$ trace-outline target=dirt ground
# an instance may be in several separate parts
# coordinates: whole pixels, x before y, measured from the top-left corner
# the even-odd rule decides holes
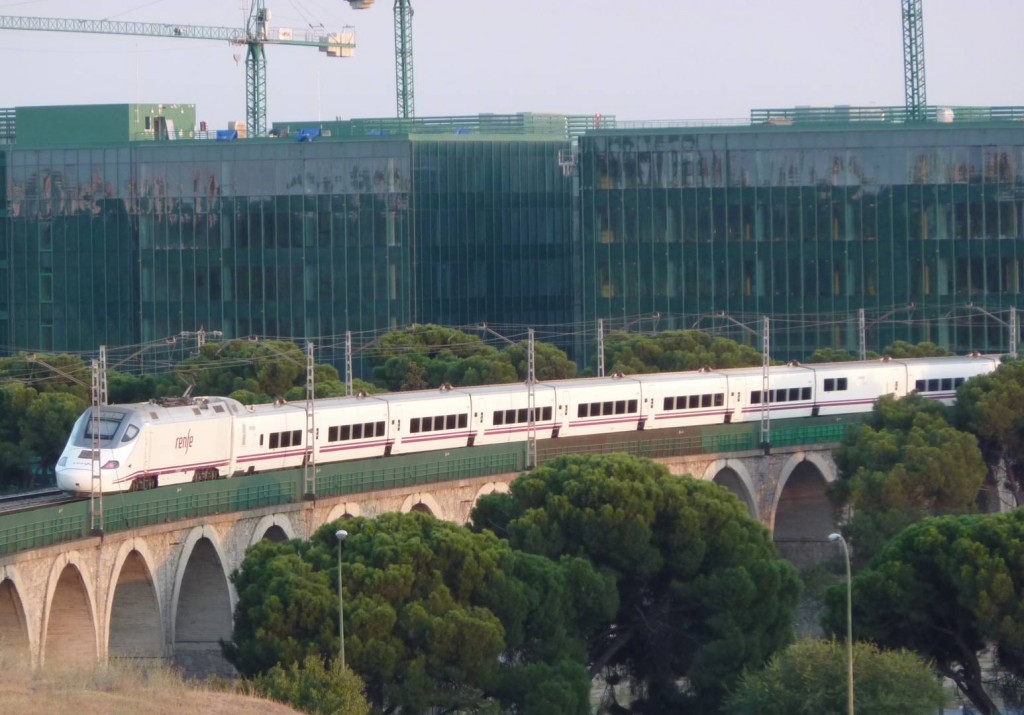
[[[298,711],[265,699],[213,689],[193,683],[188,683],[169,670],[153,670],[121,666],[114,668],[103,668],[92,672],[46,671],[30,672],[22,667],[4,667],[4,676],[0,681],[0,712],[24,715],[51,715],[55,713],[76,715],[298,715]]]

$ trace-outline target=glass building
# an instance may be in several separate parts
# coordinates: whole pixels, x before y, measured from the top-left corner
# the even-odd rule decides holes
[[[6,310],[0,342],[9,349],[95,351],[98,345],[127,345],[161,340],[187,331],[218,330],[226,337],[262,336],[300,339],[393,329],[416,321],[455,324],[571,319],[569,269],[571,182],[564,177],[557,158],[567,146],[567,118],[521,115],[426,122],[328,123],[308,129],[275,124],[275,138],[239,139],[236,133],[220,132],[220,141],[156,140],[169,123],[142,119],[155,105],[138,112],[119,105],[105,108],[116,129],[103,125],[104,116],[88,116],[89,122],[105,126],[95,146],[82,141],[80,121],[69,143],[50,121],[45,132],[28,128],[0,150],[4,196],[0,226],[0,311]],[[38,127],[37,108],[17,109],[16,126]],[[125,125],[124,112],[138,118]]]
[[[579,140],[582,306],[577,318],[581,325],[599,318],[623,323],[632,317],[657,313],[662,330],[731,320],[759,329],[755,316],[770,315],[775,325],[772,354],[778,359],[800,358],[822,346],[858,350],[861,309],[869,349],[880,349],[894,340],[933,341],[956,351],[1008,349],[1010,309],[1020,307],[1024,230],[1024,125],[998,115],[954,121],[952,114],[919,124],[886,122],[883,114],[850,116],[845,114],[761,116],[761,122],[741,127],[621,129],[590,132]],[[732,336],[759,345],[757,336],[734,326]]]
[[[1020,307],[1024,229],[1024,115],[1017,108],[930,110],[927,122],[909,123],[898,109],[756,110],[744,126],[684,127],[625,126],[612,118],[530,114],[275,124],[270,138],[239,138],[237,133],[195,131],[191,105],[103,105],[93,107],[0,109],[0,307],[0,350],[96,351],[98,345],[131,346],[205,328],[233,338],[254,335],[329,343],[345,332],[375,334],[416,322],[562,327],[575,358],[586,364],[593,355],[595,326],[710,327],[759,346],[760,315],[772,318],[772,356],[802,358],[819,347],[879,350],[894,340],[933,341],[956,351],[1005,351]]]

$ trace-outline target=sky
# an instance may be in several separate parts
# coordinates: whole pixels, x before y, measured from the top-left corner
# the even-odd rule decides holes
[[[413,0],[415,107],[417,116],[529,112],[600,114],[624,120],[746,119],[751,108],[848,105],[902,105],[904,101],[900,0],[548,0]],[[214,129],[245,118],[245,50],[225,42],[0,30],[0,107],[100,103],[195,103],[198,117]],[[396,115],[392,0],[378,0],[366,10],[353,10],[345,0],[267,0],[272,26],[302,30],[321,23],[329,32],[354,25],[358,44],[353,58],[329,58],[312,47],[267,46],[268,121],[385,117]],[[931,105],[1024,105],[1024,1],[1015,0],[924,0],[927,96]],[[251,0],[0,0],[0,14],[243,27]]]

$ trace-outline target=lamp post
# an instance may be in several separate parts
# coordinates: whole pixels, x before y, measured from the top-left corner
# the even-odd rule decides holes
[[[339,652],[342,669],[345,670],[345,640],[344,636],[343,603],[342,570],[342,560],[341,556],[343,543],[348,536],[348,532],[344,530],[337,530],[336,537],[338,541],[338,588],[339,610],[339,629],[340,643]]]
[[[848,672],[848,715],[854,715],[854,692],[853,669],[852,622],[852,591],[850,558],[848,545],[844,537],[839,533],[831,533],[828,538],[832,543],[838,542],[842,544],[845,559],[847,590],[847,650]]]

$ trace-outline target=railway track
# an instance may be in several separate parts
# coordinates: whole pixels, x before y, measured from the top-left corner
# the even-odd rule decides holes
[[[47,506],[52,506],[79,501],[81,497],[70,495],[57,488],[48,488],[16,494],[0,496],[0,516],[39,508]]]

